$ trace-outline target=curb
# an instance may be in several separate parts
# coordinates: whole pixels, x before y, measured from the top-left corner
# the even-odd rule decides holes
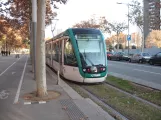
[[[122,78],[122,79],[130,81],[144,86],[149,87],[156,89],[161,90],[161,85],[159,84],[158,84],[151,82],[140,79],[137,78],[124,75],[112,72],[109,72],[108,74],[113,76],[116,77]]]
[[[69,96],[75,103],[77,102],[76,101],[82,100],[89,104],[90,105],[96,108],[98,110],[96,110],[99,115],[102,116],[102,114],[105,119],[106,117],[106,120],[113,120],[113,118],[110,114],[109,116],[109,113],[105,111],[93,101],[89,98],[88,99],[84,98],[79,94],[71,87],[60,78],[59,79],[59,84],[58,84]],[[50,74],[54,76],[54,78],[58,79],[56,73],[52,72],[54,71],[49,70]],[[76,104],[77,106],[80,110],[81,109],[80,106],[79,106]],[[91,114],[87,115],[87,116],[91,116],[89,115]],[[82,112],[85,114],[83,111]]]

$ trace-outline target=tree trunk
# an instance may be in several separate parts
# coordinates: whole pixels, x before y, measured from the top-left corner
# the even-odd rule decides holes
[[[31,27],[32,29],[31,25],[31,21],[30,21],[29,34],[30,32],[29,36],[30,42],[30,56],[31,64],[33,65],[32,59],[33,61],[32,57],[33,55],[32,56],[33,52],[33,48],[32,50],[33,46],[33,45],[32,41],[33,43],[32,39],[32,31]],[[32,68],[32,73],[33,71],[33,66]]]
[[[142,31],[142,52],[144,52],[145,42],[144,37],[144,33]]]
[[[141,31],[142,36],[141,47],[141,52],[145,51],[144,50],[144,46],[145,48],[144,43],[145,45],[144,40],[144,33],[142,28],[140,27],[139,27]]]
[[[45,22],[46,6],[46,0],[38,0],[37,18],[38,19],[37,26],[37,35],[36,46],[37,44],[36,49],[36,74],[37,90],[37,94],[39,97],[43,97],[47,95],[46,77],[46,73],[45,56]]]

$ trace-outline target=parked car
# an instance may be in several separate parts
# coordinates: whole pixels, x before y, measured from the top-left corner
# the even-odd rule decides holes
[[[124,60],[129,61],[129,55],[127,53],[123,53],[121,60]]]
[[[132,56],[129,58],[129,62],[136,62],[140,63],[149,62],[149,61],[151,57],[152,56],[148,53],[143,52],[141,53],[137,53]]]
[[[109,59],[110,60],[112,55],[114,54],[111,52],[107,52],[107,59]]]
[[[150,58],[149,62],[151,65],[156,64],[161,64],[161,52],[158,53]]]
[[[116,60],[121,61],[119,60],[124,60],[128,61],[129,59],[128,55],[126,53],[122,52],[118,52],[114,53],[111,57],[111,60]]]

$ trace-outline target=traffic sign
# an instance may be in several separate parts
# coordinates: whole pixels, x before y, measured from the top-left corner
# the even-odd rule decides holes
[[[131,39],[131,35],[127,35],[127,41],[130,41]]]

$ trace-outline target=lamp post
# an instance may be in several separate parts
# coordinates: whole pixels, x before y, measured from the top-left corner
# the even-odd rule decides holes
[[[133,6],[131,4],[127,3],[121,3],[117,2],[117,4],[123,4],[128,6],[128,37],[129,35],[129,6]],[[129,39],[128,41],[128,56],[129,54]]]

